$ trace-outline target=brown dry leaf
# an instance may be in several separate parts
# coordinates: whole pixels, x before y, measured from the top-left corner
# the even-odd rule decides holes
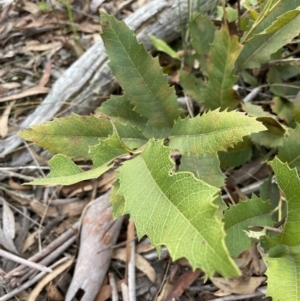
[[[141,271],[149,278],[151,282],[156,283],[156,273],[154,269],[148,261],[143,257],[139,254],[136,254],[136,267]],[[120,248],[116,250],[115,250],[112,255],[112,258],[121,260],[122,261],[126,262],[126,249],[124,248]]]
[[[89,203],[89,199],[84,199],[86,200],[78,200],[71,203],[66,203],[62,205],[52,206],[51,205],[51,204],[48,206],[39,202],[36,200],[31,201],[30,205],[33,211],[42,217],[44,216],[51,217],[56,217],[59,215],[61,215],[76,216],[81,214],[85,206]]]
[[[38,86],[40,87],[44,87],[48,82],[51,75],[51,61],[48,61],[46,64],[44,72],[42,78],[41,78],[39,83]]]
[[[173,286],[169,282],[165,282],[162,289],[160,294],[157,299],[157,301],[164,301],[167,299],[165,299],[171,290],[172,290]]]
[[[15,102],[16,101],[13,101],[6,107],[1,117],[0,118],[0,134],[1,138],[5,138],[7,136],[8,130],[8,125],[9,115],[13,106],[14,106]]]
[[[202,271],[198,269],[194,271],[188,271],[182,274],[175,282],[172,289],[167,296],[165,300],[168,301],[176,300],[177,299],[183,294],[184,290],[188,287],[200,276],[201,272]]]
[[[50,89],[50,88],[35,86],[19,93],[18,93],[8,96],[1,98],[0,97],[0,102],[2,102],[19,99],[22,98],[29,96],[31,96],[41,94],[45,94],[49,93]]]
[[[43,231],[40,229],[28,235],[25,241],[22,249],[22,253],[25,253],[36,241],[36,237],[39,236],[37,235]]]
[[[233,278],[225,279],[221,277],[214,277],[210,279],[216,287],[217,287],[226,293],[245,294],[250,294],[254,292],[258,286],[260,286],[266,279],[266,277],[252,277],[249,279],[244,279],[243,277],[237,278]]]
[[[16,191],[20,190],[18,191],[28,191],[32,190],[32,187],[28,186],[25,186],[18,183],[11,178],[10,178],[8,182],[10,187],[14,190]]]
[[[64,297],[63,296],[56,286],[51,282],[47,285],[46,286],[47,296],[47,300],[52,301],[64,301]]]
[[[150,243],[146,244],[139,243],[136,250],[138,254],[139,253],[145,253],[153,250],[154,249],[156,248],[151,244]]]
[[[23,2],[22,8],[23,10],[28,12],[32,15],[36,15],[37,14],[41,11],[38,6],[37,4],[36,6],[36,4],[32,2],[26,1],[27,2]]]
[[[79,31],[86,33],[100,33],[100,25],[98,24],[91,24],[90,22],[86,21],[85,21],[80,24],[79,25],[77,29]]]
[[[95,301],[104,301],[110,298],[112,290],[110,285],[108,284],[104,285],[103,285],[98,293],[97,298],[96,296]],[[122,283],[125,283],[125,280],[123,279],[118,281],[117,282],[117,289],[119,293],[121,291],[121,287]]]
[[[63,43],[58,41],[59,42],[54,42],[46,44],[42,44],[36,41],[31,41],[27,43],[26,46],[22,47],[21,51],[23,52],[38,51],[38,52],[43,51],[47,51],[63,47]]]
[[[55,269],[41,280],[35,287],[32,291],[27,301],[35,301],[44,287],[51,281],[56,277],[59,275],[72,265],[74,261],[74,258],[70,258],[65,262]]]
[[[7,93],[7,89],[8,90],[16,89],[22,86],[21,85],[19,82],[10,82],[6,83],[3,83],[0,87],[1,90],[2,88],[6,91],[4,92],[1,93]]]
[[[67,186],[63,186],[61,190],[63,194],[69,198],[81,193],[90,191],[94,189],[93,181],[91,179],[90,181],[86,181]],[[101,188],[100,192],[106,191],[110,189],[111,185],[115,180],[115,177],[117,173],[116,171],[109,171],[102,176],[98,182],[97,185],[98,188],[102,187]]]

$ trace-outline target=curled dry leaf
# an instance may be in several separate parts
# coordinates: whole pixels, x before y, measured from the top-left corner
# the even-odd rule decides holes
[[[155,284],[156,282],[156,273],[154,269],[151,265],[144,257],[139,254],[136,254],[136,261],[135,263],[137,268],[141,271],[146,274],[149,279]],[[114,259],[118,259],[125,262],[126,260],[126,250],[125,248],[121,248],[116,250],[115,250],[112,256]]]
[[[245,294],[250,294],[254,292],[257,288],[259,286],[268,278],[264,277],[252,277],[249,279],[243,279],[242,277],[238,278],[231,278],[227,279],[220,277],[215,277],[211,278],[211,280],[214,284],[216,286],[220,289],[226,293]]]

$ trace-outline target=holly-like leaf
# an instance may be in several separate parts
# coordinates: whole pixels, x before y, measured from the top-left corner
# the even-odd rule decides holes
[[[275,238],[276,243],[284,244],[288,246],[296,246],[300,245],[300,234],[299,230],[300,224],[299,220],[300,212],[300,204],[299,200],[300,196],[300,180],[296,169],[290,169],[287,163],[284,163],[276,157],[270,164],[274,171],[278,185],[281,190],[284,194],[286,199],[287,205],[287,213],[286,220],[284,225],[283,232]]]
[[[253,32],[252,36],[267,30],[266,34],[257,36],[247,42],[239,56],[237,61],[239,69],[256,68],[260,66],[261,64],[270,60],[270,55],[283,46],[289,43],[294,37],[298,35],[300,31],[299,27],[300,17],[299,15],[291,16],[292,10],[298,10],[299,5],[298,1],[293,0],[291,1],[281,1],[262,21]],[[276,31],[274,31],[276,23],[279,24],[280,20],[283,16],[289,22],[281,23],[284,26],[278,27]],[[274,24],[274,20],[276,20]]]
[[[224,186],[225,175],[222,172],[220,168],[220,163],[217,156],[208,154],[206,155],[202,155],[197,157],[195,156],[182,156],[181,161],[179,168],[179,171],[188,171],[194,174],[196,178],[200,179],[205,182],[215,187],[220,187]]]
[[[266,273],[268,277],[267,296],[271,296],[273,301],[292,301],[299,300],[300,288],[300,246],[293,247],[289,247],[284,245],[277,245],[277,246],[269,250],[269,256],[264,257],[268,264],[268,268]]]
[[[224,232],[222,224],[216,216],[217,207],[213,203],[219,190],[195,178],[191,173],[185,172],[171,173],[173,163],[170,158],[171,148],[163,146],[161,142],[150,140],[141,154],[132,160],[125,162],[119,169],[120,188],[118,194],[125,197],[125,212],[130,214],[135,223],[139,238],[146,234],[157,248],[165,244],[174,260],[184,257],[189,260],[193,268],[200,268],[211,277],[216,270],[225,277],[238,275],[239,271],[228,254],[224,242]]]
[[[297,122],[295,129],[289,128],[287,136],[283,138],[283,144],[278,149],[278,158],[283,162],[287,162],[291,168],[295,167],[300,170],[300,126]]]
[[[285,132],[286,131],[284,125],[279,123],[279,122],[272,117],[258,117],[257,120],[262,122],[263,124],[267,129],[267,131],[262,131],[258,133],[252,133],[250,137],[253,142],[270,148],[275,147],[282,145]]]
[[[49,174],[45,178],[37,179],[29,183],[26,183],[26,185],[51,185],[49,186],[58,185],[71,185],[85,180],[97,178],[111,168],[108,164],[104,164],[93,169],[85,171],[78,166],[68,157],[64,155],[58,154],[53,157],[53,158],[49,160],[49,165],[51,170]]]
[[[243,141],[239,142],[233,147],[228,149],[227,152],[219,152],[220,165],[222,168],[225,167],[237,167],[242,165],[250,160],[252,156],[252,143],[249,137],[244,137]]]
[[[240,201],[238,204],[230,206],[230,207],[225,213],[224,219],[225,225],[226,237],[225,241],[231,255],[235,258],[241,253],[245,250],[250,249],[251,243],[250,239],[244,231],[249,231],[249,226],[270,226],[274,224],[271,218],[270,207],[270,202],[264,202],[253,194],[252,199],[245,201]]]
[[[233,89],[233,85],[236,83],[237,77],[233,74],[235,62],[242,48],[242,45],[240,45],[237,36],[230,36],[228,30],[223,26],[220,31],[216,31],[213,43],[210,47],[210,49],[207,61],[207,72],[209,81],[208,82],[205,93],[203,95],[202,104],[208,109],[216,109],[220,107],[223,111],[225,109],[234,110],[238,105],[240,100],[238,94]]]
[[[146,124],[148,120],[147,118],[141,116],[136,112],[134,110],[134,106],[126,95],[111,95],[109,99],[103,103],[98,109],[97,107],[96,113],[100,113],[104,114],[115,121],[124,124],[130,123],[131,125],[135,126],[142,131],[146,128]]]
[[[231,112],[220,112],[216,110],[194,118],[185,118],[176,122],[169,137],[169,143],[173,148],[178,150],[182,153],[192,154],[197,156],[203,154],[211,154],[215,155],[220,151],[225,151],[230,147],[242,140],[244,136],[263,131],[266,129],[263,125],[254,118],[246,116],[244,114],[233,111]]]
[[[209,52],[210,46],[213,42],[215,31],[215,27],[210,19],[207,15],[199,14],[195,14],[189,26],[190,33],[191,37],[191,43],[196,53],[195,57],[199,60],[201,70],[206,70],[206,59]]]
[[[267,28],[260,33],[256,34],[257,35],[263,35],[277,32],[277,33],[285,27],[292,23],[294,23],[297,18],[300,14],[300,8],[298,8],[293,10],[292,10],[285,13],[281,15]],[[299,21],[300,19],[298,19],[298,23]]]
[[[52,121],[47,122],[43,124],[33,126],[32,128],[26,129],[18,133],[21,138],[32,141],[37,145],[47,149],[48,150],[53,153],[58,153],[75,158],[82,158],[86,160],[91,158],[89,151],[89,147],[98,143],[99,139],[105,139],[113,132],[113,128],[109,119],[105,118],[97,118],[94,116],[80,116],[73,113],[70,117],[56,118]]]
[[[179,110],[175,90],[168,86],[167,78],[162,72],[157,59],[152,57],[145,49],[143,45],[138,43],[136,38],[131,30],[127,27],[125,23],[119,21],[112,16],[102,12],[100,18],[101,26],[103,31],[101,35],[105,46],[106,51],[110,60],[109,66],[128,97],[135,106],[134,110],[149,120],[148,123],[157,128],[166,128],[170,129],[173,125],[174,121],[181,115],[181,110]]]

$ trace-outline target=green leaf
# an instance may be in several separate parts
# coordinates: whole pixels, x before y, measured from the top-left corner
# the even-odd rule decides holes
[[[104,164],[93,169],[86,171],[83,170],[74,163],[71,159],[64,155],[58,154],[53,157],[53,158],[49,160],[49,164],[51,171],[46,178],[37,179],[29,183],[24,184],[27,185],[71,185],[80,182],[84,180],[93,179],[97,178],[111,168],[108,164]]]
[[[269,250],[269,256],[264,258],[268,264],[268,268],[266,273],[268,277],[267,296],[271,296],[273,301],[292,301],[299,300],[300,290],[300,246],[293,247],[289,247],[284,245],[277,245],[277,246]]]
[[[294,100],[300,88],[300,81],[296,81],[292,78],[298,77],[300,72],[299,67],[291,64],[293,64],[292,60],[291,62],[285,61],[284,63],[289,65],[279,65],[271,66],[268,71],[267,77],[271,92],[275,95],[291,101],[295,101]],[[281,52],[277,59],[280,60],[282,56]]]
[[[205,84],[201,78],[197,78],[192,74],[188,72],[182,71],[179,72],[180,78],[180,84],[184,90],[184,93],[190,95],[193,99],[199,103],[203,102],[202,101],[202,94],[205,88]]]
[[[282,233],[275,238],[276,242],[290,246],[295,246],[300,245],[300,235],[299,228],[300,224],[299,220],[300,212],[300,204],[299,200],[300,196],[300,180],[296,169],[290,169],[287,163],[283,163],[276,157],[270,164],[274,171],[278,185],[281,190],[285,195],[287,204],[287,214],[285,224]]]
[[[206,155],[202,155],[198,157],[192,156],[188,156],[186,155],[181,157],[181,163],[179,167],[179,171],[188,171],[194,174],[195,177],[202,180],[210,185],[218,188],[224,186],[225,177],[220,168],[220,163],[217,156],[208,154]]]
[[[112,138],[109,138],[104,141],[100,140],[98,144],[90,147],[90,152],[93,158],[93,166],[95,167],[100,166],[113,160],[113,159],[123,155],[126,155],[127,153],[122,147],[121,145],[115,146],[112,145]]]
[[[114,219],[116,219],[121,216],[124,215],[125,205],[125,200],[123,196],[117,194],[118,190],[119,190],[120,184],[118,180],[117,181],[113,183],[113,189],[110,196],[110,202],[112,205],[112,211]]]
[[[141,154],[132,160],[124,163],[119,170],[120,189],[117,194],[125,196],[125,212],[130,214],[136,225],[138,236],[148,235],[153,245],[159,247],[165,244],[174,260],[183,257],[187,258],[194,269],[201,268],[210,278],[216,270],[224,277],[238,275],[239,271],[229,256],[225,247],[222,223],[216,216],[217,207],[212,203],[219,190],[195,178],[191,173],[185,172],[171,173],[173,163],[170,158],[171,147],[164,147],[160,141],[156,142],[150,140]]]
[[[163,129],[157,130],[147,123],[148,119],[142,116],[134,111],[134,106],[126,95],[112,95],[109,99],[102,104],[98,109],[97,107],[96,113],[100,113],[105,115],[112,119],[119,131],[123,133],[125,131],[125,127],[123,130],[121,125],[125,125],[127,127],[136,128],[134,131],[136,136],[139,131],[141,132],[143,137],[148,139],[153,137],[157,139],[161,139],[168,135],[168,129]],[[125,132],[124,134],[120,134],[123,138],[128,136]]]
[[[272,111],[276,113],[279,119],[283,120],[288,124],[292,122],[294,115],[294,107],[293,103],[290,102],[279,97],[274,97],[272,101],[274,103],[271,105]]]
[[[258,133],[251,134],[250,138],[253,142],[270,148],[277,147],[281,145],[282,145],[285,132],[285,127],[272,117],[261,117],[257,118],[258,121],[262,121],[263,125],[269,130],[265,131],[262,131]]]
[[[271,208],[270,208],[272,212],[277,206],[278,206],[280,198],[280,192],[278,187],[277,184],[273,183],[272,176],[270,176],[262,185],[260,189],[259,195],[261,199],[265,201],[270,200]]]
[[[292,21],[293,22],[296,24],[294,21],[298,17],[300,13],[300,9],[299,8],[292,10],[285,13],[281,15],[267,28],[261,32],[255,35],[264,35],[266,34],[278,32],[284,28],[284,27],[290,25]],[[298,23],[299,21],[300,19],[298,19]]]
[[[240,70],[248,68],[258,68],[261,64],[270,60],[270,55],[275,52],[280,48],[285,45],[289,43],[294,37],[298,35],[300,31],[299,26],[300,19],[299,15],[292,19],[284,26],[277,31],[262,35],[254,38],[246,43],[244,47],[237,60],[238,66]],[[280,4],[275,7],[263,20],[257,27],[253,32],[253,34],[259,33],[265,30],[272,25],[275,20],[275,23],[285,14],[290,11],[297,9],[299,6],[299,2],[294,0],[292,1],[280,1]]]
[[[167,54],[171,57],[175,59],[180,60],[180,57],[177,52],[172,49],[166,42],[158,38],[157,38],[151,34],[148,35],[151,40],[152,43],[156,50],[159,51],[163,52]]]
[[[295,101],[294,110],[294,116],[295,122],[300,123],[300,103],[297,102],[299,101],[298,96]]]
[[[224,219],[226,235],[226,244],[229,250],[231,255],[235,258],[241,253],[245,250],[250,249],[251,244],[251,240],[244,231],[249,231],[249,226],[272,226],[273,222],[271,218],[270,207],[270,203],[262,201],[261,199],[254,195],[253,194],[252,199],[245,201],[240,201],[238,204],[230,206],[230,207],[225,213]]]
[[[222,168],[229,167],[237,167],[242,165],[250,160],[252,156],[252,143],[249,137],[244,137],[243,141],[239,142],[233,147],[228,148],[228,152],[219,152],[220,165]]]
[[[166,128],[170,129],[173,125],[174,121],[181,115],[181,110],[179,110],[176,94],[174,89],[168,86],[167,78],[162,72],[157,59],[152,58],[151,54],[146,51],[143,45],[138,43],[132,31],[128,28],[124,22],[119,22],[113,17],[102,12],[100,17],[102,32],[101,36],[103,40],[107,54],[110,60],[109,66],[128,97],[135,106],[134,110],[149,120],[148,123],[157,128]]]
[[[191,36],[191,43],[193,48],[196,52],[196,58],[199,60],[201,69],[206,71],[206,58],[209,52],[210,46],[213,41],[215,32],[215,28],[209,17],[207,15],[199,14],[195,14],[192,20],[189,25],[190,34]]]
[[[118,122],[124,124],[130,123],[131,125],[135,126],[142,131],[145,130],[148,119],[142,116],[133,110],[134,106],[126,95],[111,95],[109,99],[103,103],[98,109],[97,107],[96,113],[101,113]]]
[[[209,154],[216,155],[220,151],[226,151],[227,149],[243,139],[243,137],[252,133],[263,131],[265,128],[261,123],[255,120],[255,118],[246,116],[244,114],[233,111],[231,112],[221,112],[215,110],[194,118],[187,118],[178,120],[175,124],[169,137],[169,143],[173,148],[178,150],[182,153],[186,153],[196,155]]]
[[[70,117],[56,118],[52,121],[47,122],[43,124],[33,126],[31,129],[26,129],[18,133],[21,138],[32,141],[37,145],[47,149],[53,153],[58,153],[75,158],[83,158],[86,160],[91,158],[89,152],[89,147],[98,143],[99,139],[107,138],[112,133],[113,129],[110,121],[106,118],[97,118],[94,116],[80,116],[73,113]]]
[[[123,149],[128,149],[128,148],[132,149],[136,149],[140,147],[146,143],[148,141],[142,133],[141,131],[136,128],[136,127],[129,123],[125,124],[122,124],[116,121],[114,122],[115,130],[113,134],[120,141],[122,142],[120,143],[127,146]]]
[[[295,167],[300,170],[300,126],[297,122],[295,129],[289,128],[288,132],[288,136],[284,137],[282,146],[279,147],[278,152],[278,158],[283,162],[287,162],[291,168]]]
[[[225,27],[223,27],[218,31],[216,31],[213,43],[210,48],[207,63],[208,82],[206,91],[203,95],[202,104],[208,109],[215,109],[220,107],[223,111],[225,109],[234,110],[239,104],[240,100],[238,94],[233,89],[233,85],[236,83],[237,77],[233,74],[235,62],[242,48],[242,45],[240,45],[237,36],[230,36]]]

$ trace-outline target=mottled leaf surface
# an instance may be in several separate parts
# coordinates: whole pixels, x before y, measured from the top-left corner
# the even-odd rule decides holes
[[[192,154],[197,156],[203,154],[212,154],[216,155],[219,151],[225,151],[230,147],[242,140],[244,136],[263,131],[266,129],[263,125],[254,118],[246,116],[245,115],[234,111],[230,112],[221,112],[215,110],[194,118],[187,118],[178,120],[175,124],[169,137],[169,143],[173,148],[185,153]]]
[[[231,276],[239,274],[238,270],[226,250],[224,241],[225,235],[222,224],[216,216],[217,207],[213,203],[219,190],[197,179],[190,173],[185,172],[171,173],[173,163],[170,158],[171,148],[163,146],[161,142],[155,142],[150,140],[143,152],[133,160],[125,162],[119,170],[120,187],[118,194],[125,197],[125,213],[129,213],[135,223],[139,238],[146,234],[157,248],[165,244],[174,260],[183,257],[187,258],[194,269],[200,268],[211,277],[216,270],[224,276]]]
[[[200,179],[209,184],[215,187],[220,187],[224,186],[225,176],[222,172],[220,168],[220,163],[217,156],[208,154],[206,155],[201,155],[197,157],[192,155],[189,156],[185,155],[181,158],[181,163],[179,167],[179,171],[188,171],[194,174],[196,178]]]
[[[240,45],[237,36],[230,36],[228,31],[224,26],[220,30],[215,32],[215,36],[208,55],[207,64],[208,83],[204,94],[203,95],[202,104],[208,109],[216,109],[220,107],[223,110],[227,109],[232,110],[238,106],[240,100],[238,94],[233,89],[233,85],[236,83],[237,77],[234,73],[235,62],[242,48],[242,45]]]
[[[111,133],[112,135],[113,128],[110,121],[106,117],[102,118],[98,118],[92,115],[90,116],[81,116],[74,114],[70,116],[61,118],[56,118],[52,121],[47,122],[43,124],[33,126],[32,128],[26,129],[18,133],[21,138],[32,141],[37,145],[46,149],[53,153],[58,153],[75,158],[79,158],[90,159],[89,147],[98,143],[99,138],[102,139],[107,138]]]

